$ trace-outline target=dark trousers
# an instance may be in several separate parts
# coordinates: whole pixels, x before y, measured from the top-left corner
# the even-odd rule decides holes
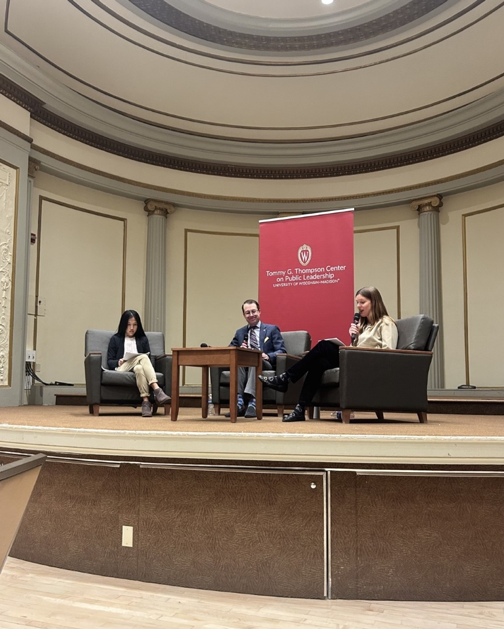
[[[299,361],[287,371],[289,378],[292,382],[296,382],[306,373],[306,377],[300,395],[299,404],[306,407],[312,400],[321,383],[324,371],[330,369],[339,367],[339,346],[330,341],[322,340],[313,348]]]

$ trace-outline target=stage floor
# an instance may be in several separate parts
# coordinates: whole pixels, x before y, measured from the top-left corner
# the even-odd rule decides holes
[[[103,414],[96,418],[90,414],[85,406],[20,406],[0,409],[0,448],[7,449],[39,450],[47,452],[95,455],[206,459],[285,461],[358,462],[482,464],[500,465],[504,463],[504,415],[452,415],[430,414],[428,424],[420,424],[415,414],[387,413],[385,421],[379,421],[372,413],[357,413],[351,424],[343,424],[323,411],[320,419],[285,424],[270,410],[262,420],[239,418],[235,425],[222,416],[201,417],[201,409],[181,408],[178,421],[173,422],[161,413],[153,418],[142,418],[139,409],[119,407],[103,407]]]

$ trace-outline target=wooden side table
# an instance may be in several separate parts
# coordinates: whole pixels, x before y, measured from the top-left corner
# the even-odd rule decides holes
[[[258,377],[262,371],[262,351],[237,347],[196,347],[194,348],[172,348],[173,361],[172,366],[171,413],[171,420],[176,421],[178,417],[179,405],[179,366],[186,366],[202,367],[202,417],[206,418],[208,414],[208,368],[217,366],[230,368],[230,410],[231,422],[235,423],[237,419],[237,399],[238,367],[256,367],[256,409],[257,419],[262,419],[262,384]]]

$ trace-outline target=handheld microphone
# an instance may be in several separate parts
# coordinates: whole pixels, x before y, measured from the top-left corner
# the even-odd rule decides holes
[[[354,315],[353,319],[353,323],[356,325],[357,325],[360,319],[360,315],[357,311]],[[355,340],[357,335],[353,334],[352,333],[351,338],[352,344]]]

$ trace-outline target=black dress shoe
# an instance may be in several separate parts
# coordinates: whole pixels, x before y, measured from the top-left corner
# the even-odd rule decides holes
[[[282,422],[288,422],[305,421],[305,410],[300,405],[296,405],[295,409],[289,414],[283,416]]]
[[[286,392],[288,388],[289,381],[288,377],[286,373],[276,376],[267,377],[260,375],[258,376],[262,383],[267,387],[275,390],[281,392]]]
[[[239,406],[237,410],[237,417],[244,417],[246,414],[246,410],[245,406]],[[228,418],[232,417],[231,416],[230,412],[228,412],[224,414],[224,417]]]

